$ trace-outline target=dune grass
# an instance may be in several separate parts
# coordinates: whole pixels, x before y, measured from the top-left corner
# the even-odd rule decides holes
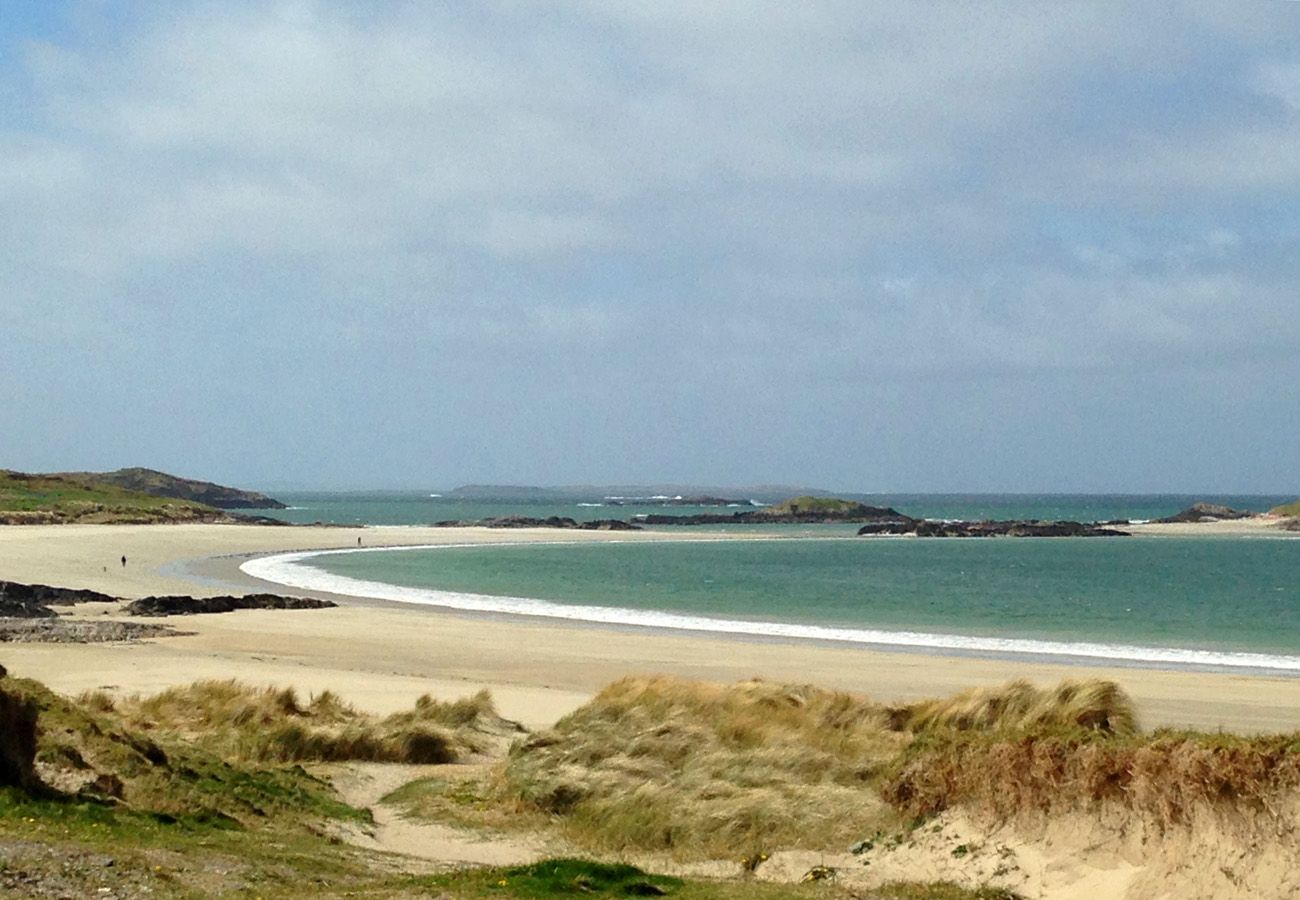
[[[1136,715],[1130,700],[1114,682],[1095,680],[1081,682],[1065,681],[1053,688],[1038,689],[1021,679],[1000,687],[972,689],[947,698],[924,701],[894,709],[894,728],[915,733],[945,730],[968,731],[1022,731],[1033,732],[1049,729],[1074,727],[1108,734],[1134,734],[1137,730]]]
[[[1164,829],[1190,823],[1198,810],[1246,812],[1248,821],[1277,824],[1284,799],[1300,790],[1300,734],[1245,737],[1164,731],[1148,735],[1104,736],[1079,730],[1059,729],[1053,732],[973,734],[963,733],[932,734],[917,741],[882,784],[883,795],[908,816],[927,816],[958,805],[1006,818],[1030,811],[1046,813],[1092,809],[1111,803]]]
[[[1045,690],[1020,682],[902,706],[884,707],[857,695],[811,687],[751,682],[718,686],[668,678],[630,678],[613,684],[553,728],[514,745],[499,784],[504,799],[549,816],[578,844],[600,850],[662,850],[684,857],[736,857],[777,849],[842,847],[873,832],[899,830],[946,809],[961,806],[1011,817],[1021,812],[1111,803],[1166,826],[1187,821],[1197,808],[1225,808],[1249,812],[1274,809],[1300,787],[1300,736],[1246,737],[1139,731],[1131,701],[1113,682],[1066,682]]]
[[[256,688],[234,680],[197,682],[152,696],[115,702],[108,698],[85,697],[84,703],[108,703],[127,721],[140,728],[183,737],[201,736],[205,744],[225,756],[254,761],[293,762],[325,762],[358,761],[424,764],[449,763],[485,752],[504,737],[520,732],[520,727],[497,716],[490,694],[484,691],[470,698],[444,703],[423,695],[411,710],[380,718],[361,713],[328,691],[303,702],[292,689]]]
[[[774,846],[823,847],[850,841],[892,815],[869,785],[907,743],[907,737],[889,730],[887,710],[848,693],[754,681],[725,686],[665,678],[631,678],[616,682],[551,730],[516,745],[505,770],[505,784],[520,801],[563,819],[567,830],[585,845],[609,850],[638,849],[666,850],[692,856],[738,857]]]

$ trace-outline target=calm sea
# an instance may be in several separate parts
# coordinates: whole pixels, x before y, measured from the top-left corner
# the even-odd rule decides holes
[[[847,527],[783,529],[786,540],[507,546],[333,553],[253,561],[259,575],[302,586],[459,608],[649,626],[992,654],[1017,654],[1163,665],[1219,666],[1300,672],[1300,538],[940,539],[855,539]],[[950,518],[1156,518],[1201,499],[1258,511],[1294,498],[1280,497],[896,495],[872,499],[913,515]],[[297,495],[289,513],[300,520],[405,524],[516,513],[597,518],[663,510],[552,503],[462,501],[405,495],[355,496]]]

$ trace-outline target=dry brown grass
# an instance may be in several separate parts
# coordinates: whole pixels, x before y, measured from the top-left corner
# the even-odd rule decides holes
[[[553,817],[572,839],[598,850],[663,849],[681,856],[739,856],[779,848],[831,848],[959,805],[1007,818],[1029,811],[1088,810],[1105,803],[1164,827],[1190,821],[1197,810],[1227,811],[1255,818],[1281,808],[1300,790],[1300,735],[1250,738],[1196,734],[1139,734],[1132,704],[1117,684],[1103,681],[1066,682],[1043,690],[1021,682],[888,709],[852,693],[753,681],[721,686],[660,677],[623,679],[551,729],[513,747],[502,781],[504,798]]]
[[[361,713],[328,690],[303,702],[293,689],[255,688],[233,680],[198,682],[147,697],[118,702],[115,709],[135,726],[201,740],[226,755],[241,759],[290,762],[311,761],[359,761],[412,763],[448,763],[488,751],[506,735],[517,733],[519,727],[498,716],[488,692],[446,704],[424,695],[411,710],[380,718]],[[89,703],[104,703],[99,697],[85,697]]]
[[[1075,727],[1117,735],[1133,734],[1138,730],[1133,704],[1115,682],[1096,680],[1064,681],[1053,688],[1039,689],[1021,679],[999,687],[971,689],[948,698],[929,700],[892,710],[897,728],[917,733],[947,729],[984,731],[1007,730],[1030,731]]]
[[[855,839],[892,816],[871,787],[876,776],[907,744],[907,736],[890,731],[887,710],[860,696],[803,685],[784,685],[753,681],[727,686],[662,677],[623,679],[551,729],[514,747],[504,777],[513,797],[562,819],[572,836],[595,848],[668,850],[685,856],[737,856],[772,847],[826,847]]]
[[[1075,729],[1033,733],[951,734],[918,741],[882,785],[883,796],[909,816],[923,816],[961,805],[1006,820],[1027,812],[1055,813],[1068,810],[1090,810],[1108,803],[1163,828],[1191,822],[1197,812],[1245,814],[1250,819],[1271,818],[1300,787],[1300,734],[1251,737],[1164,732],[1148,736],[1100,736]]]

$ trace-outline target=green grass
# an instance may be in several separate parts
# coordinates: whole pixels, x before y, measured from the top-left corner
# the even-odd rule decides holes
[[[145,494],[102,483],[83,483],[62,476],[36,475],[0,470],[0,517],[15,522],[29,521],[36,523],[85,522],[89,523],[124,522],[193,521],[220,517],[220,511],[202,504]]]
[[[819,514],[852,513],[861,508],[862,504],[856,501],[830,497],[802,496],[788,499],[782,502],[762,509],[759,514],[775,516],[799,514]]]
[[[271,819],[301,822],[334,819],[367,820],[369,815],[339,802],[328,784],[299,766],[249,766],[220,755],[206,742],[191,742],[136,726],[105,706],[97,695],[83,702],[58,695],[33,680],[9,678],[0,683],[7,694],[27,698],[39,710],[36,760],[48,778],[82,800],[104,802],[112,809],[125,809],[144,815],[250,827]],[[73,783],[85,784],[79,790],[70,790]]]
[[[1291,503],[1278,506],[1269,511],[1273,515],[1288,517],[1300,517],[1300,499]]]
[[[1086,733],[1131,733],[1135,727],[1131,704],[1112,682],[1089,681],[1040,690],[1022,682],[899,707],[886,707],[863,696],[809,686],[750,681],[724,686],[658,676],[620,680],[547,731],[514,745],[498,788],[506,813],[531,810],[554,818],[567,838],[584,847],[600,851],[659,850],[684,858],[735,858],[772,850],[845,847],[867,834],[901,829],[918,814],[900,791],[881,793],[918,743],[940,734],[1012,733],[1021,737],[1067,727]],[[450,815],[461,821],[477,815],[485,827],[492,827],[482,802],[456,808],[452,792],[426,788],[424,795],[406,797],[411,814]],[[927,793],[939,793],[941,785],[926,783]],[[928,769],[913,774],[919,782]]]
[[[432,764],[453,762],[488,751],[519,732],[519,726],[498,716],[487,691],[455,702],[441,703],[426,695],[420,698],[412,709],[381,718],[358,712],[327,691],[303,703],[292,689],[254,688],[234,680],[197,682],[152,696],[115,702],[106,697],[88,696],[86,701],[112,707],[123,720],[150,732],[178,736],[203,735],[205,745],[230,758],[271,762],[326,762],[357,761]]]
[[[517,898],[521,900],[542,900],[571,897],[608,898],[663,896],[689,900],[771,900],[838,898],[864,900],[1016,900],[1015,895],[995,889],[967,890],[948,883],[894,883],[872,890],[842,888],[833,881],[794,885],[746,881],[721,882],[647,874],[634,866],[565,858],[547,860],[528,866],[480,869],[440,876],[422,882],[434,892],[445,889],[458,898]]]

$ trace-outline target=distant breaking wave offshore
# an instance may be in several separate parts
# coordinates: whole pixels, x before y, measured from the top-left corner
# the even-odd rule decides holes
[[[1300,674],[1300,656],[1087,642],[1077,642],[835,627],[793,623],[738,620],[606,606],[568,604],[523,597],[498,596],[403,586],[327,573],[306,562],[321,555],[453,549],[480,545],[448,544],[292,552],[256,558],[244,562],[239,570],[255,578],[295,588],[464,611],[540,617],[605,624],[736,635],[844,643],[867,646],[953,651],[965,654],[1004,654],[1054,658],[1095,660],[1154,666],[1227,668]]]

